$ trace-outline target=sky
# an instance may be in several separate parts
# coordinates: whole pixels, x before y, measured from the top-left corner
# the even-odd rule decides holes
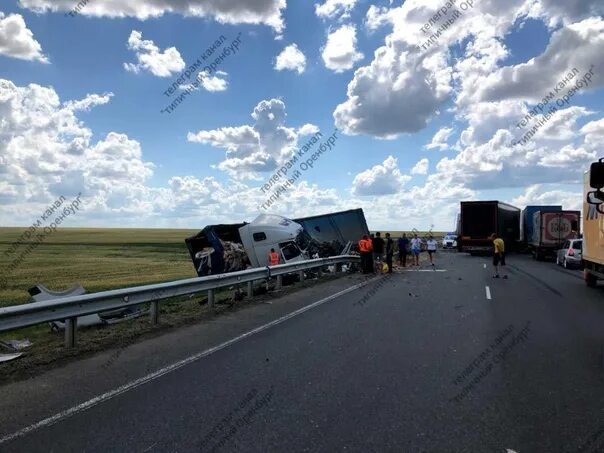
[[[371,230],[453,230],[460,200],[503,200],[521,208],[528,204],[561,204],[567,209],[581,209],[583,172],[601,156],[604,143],[604,2],[600,0],[408,0],[404,1],[324,0],[81,0],[2,0],[0,7],[0,225],[28,227],[51,207],[66,204],[79,196],[81,209],[63,218],[61,226],[185,228],[201,229],[207,224],[249,222],[262,212],[296,218],[362,207]]]

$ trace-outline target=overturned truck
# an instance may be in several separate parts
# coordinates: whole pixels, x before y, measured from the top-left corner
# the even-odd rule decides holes
[[[366,221],[362,209],[356,209],[296,219],[291,219],[271,214],[261,214],[249,223],[211,225],[207,226],[197,234],[184,239],[198,276],[211,275],[242,270],[248,268],[268,266],[268,254],[272,247],[279,254],[281,263],[288,263],[318,257],[325,257],[343,254],[356,250],[356,243],[362,235],[369,233]]]

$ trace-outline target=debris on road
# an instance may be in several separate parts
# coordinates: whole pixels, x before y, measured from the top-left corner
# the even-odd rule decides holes
[[[12,354],[0,354],[0,363],[10,361],[20,357],[24,354],[22,353],[14,353]]]
[[[2,346],[11,351],[17,351],[29,347],[33,344],[29,339],[26,339],[22,340],[16,340],[0,341],[0,346]]]

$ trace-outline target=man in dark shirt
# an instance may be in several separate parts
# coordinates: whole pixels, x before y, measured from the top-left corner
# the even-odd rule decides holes
[[[409,243],[409,239],[406,237],[406,233],[403,233],[403,236],[398,239],[399,259],[399,263],[404,267],[406,267],[407,252]]]
[[[388,267],[388,273],[392,273],[394,247],[394,243],[390,236],[390,233],[386,233],[386,263]]]
[[[375,237],[372,238],[373,252],[374,261],[376,264],[376,272],[380,273],[382,270],[382,265],[384,250],[384,241],[381,237],[381,233],[376,231]]]

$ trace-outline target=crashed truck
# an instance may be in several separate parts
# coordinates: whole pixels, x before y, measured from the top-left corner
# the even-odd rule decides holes
[[[198,276],[212,275],[237,271],[252,268],[267,266],[269,253],[272,247],[279,254],[281,263],[287,263],[350,253],[356,251],[357,243],[361,236],[369,233],[362,208],[296,219],[292,219],[272,214],[260,214],[251,223],[209,225],[195,235],[184,240]]]

